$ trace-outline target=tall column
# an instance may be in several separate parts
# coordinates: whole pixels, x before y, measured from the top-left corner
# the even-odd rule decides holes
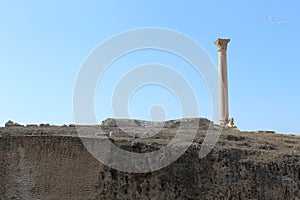
[[[227,67],[227,54],[226,56],[227,49],[227,45],[230,41],[230,39],[220,39],[220,38],[215,41],[215,44],[218,48],[218,61],[219,81],[219,124],[221,125],[225,125],[228,123],[229,119],[228,97],[228,88]]]

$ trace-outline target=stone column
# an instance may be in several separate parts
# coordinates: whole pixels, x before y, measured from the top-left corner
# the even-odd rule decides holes
[[[227,54],[226,56],[227,49],[227,45],[230,41],[230,39],[220,39],[220,38],[215,41],[215,44],[218,48],[218,61],[219,81],[219,124],[221,125],[225,125],[228,123],[229,119],[228,97],[228,88],[227,67]]]

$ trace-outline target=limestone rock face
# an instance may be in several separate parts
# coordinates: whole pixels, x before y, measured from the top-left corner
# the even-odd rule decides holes
[[[196,124],[199,130],[207,130],[211,122],[207,119],[203,118],[187,118],[178,120],[160,121],[150,121],[131,119],[117,119],[109,118],[103,121],[102,120],[101,126],[104,127],[153,127],[153,128],[157,127],[170,128],[177,128],[181,125],[185,126],[185,127],[191,123]]]
[[[207,132],[199,129],[193,143],[183,155],[175,162],[163,169],[149,173],[131,174],[115,170],[104,165],[92,156],[86,149],[81,140],[77,135],[75,127],[65,127],[51,126],[46,128],[42,127],[9,127],[0,128],[0,199],[125,199],[178,199],[182,200],[187,199],[300,199],[300,137],[270,133],[238,132],[227,129],[222,133],[218,142],[212,151],[205,158],[199,159],[199,150]],[[153,138],[138,138],[119,136],[112,120],[108,120],[104,130],[113,135],[111,142],[127,151],[131,151],[139,153],[154,151],[166,145],[174,135],[179,119],[164,124],[168,128],[164,128]],[[97,147],[101,144],[101,139],[97,136],[85,138]],[[211,122],[201,119],[198,126],[206,127]],[[139,121],[141,130],[149,132],[148,128],[143,127],[145,122]],[[136,132],[137,127],[127,128],[127,131]]]

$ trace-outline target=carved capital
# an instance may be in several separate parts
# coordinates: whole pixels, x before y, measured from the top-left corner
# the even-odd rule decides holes
[[[227,50],[227,45],[230,41],[230,39],[219,39],[221,38],[218,39],[214,42],[217,47],[218,47],[218,51],[226,52]]]

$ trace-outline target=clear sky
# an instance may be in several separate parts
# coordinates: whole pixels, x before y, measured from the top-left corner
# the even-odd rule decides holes
[[[300,133],[299,121],[300,105],[299,80],[300,68],[299,64],[300,30],[300,0],[283,0],[222,1],[212,0],[208,1],[142,0],[104,1],[55,1],[22,1],[0,1],[0,126],[10,119],[23,124],[36,123],[66,124],[74,122],[72,104],[74,86],[80,67],[91,51],[106,39],[123,31],[144,27],[158,27],[171,29],[182,33],[192,38],[205,49],[217,65],[217,48],[213,43],[218,37],[231,38],[228,48],[229,105],[230,115],[234,117],[238,127],[243,130],[269,129],[284,133]],[[166,63],[185,75],[197,94],[201,109],[201,116],[210,118],[210,106],[205,87],[199,86],[203,80],[194,77],[181,60],[163,52],[144,51],[135,53],[119,60],[112,67],[111,79],[118,81],[119,75],[140,64],[152,62]],[[152,104],[165,104],[168,119],[178,117],[176,101],[168,92],[157,86],[150,86],[136,92],[129,104],[130,113],[137,118],[145,118]],[[100,121],[109,116],[109,92],[113,89],[107,86],[105,91],[108,93],[107,97],[101,98],[97,94],[104,91],[97,91],[96,100],[97,117]],[[279,20],[272,20],[263,16],[271,16]],[[277,23],[282,19],[287,23]]]

